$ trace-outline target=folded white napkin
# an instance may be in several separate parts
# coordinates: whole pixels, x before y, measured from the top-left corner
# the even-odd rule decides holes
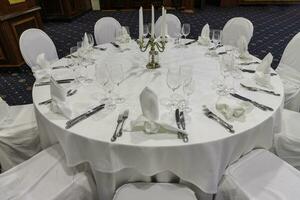
[[[9,113],[10,109],[9,105],[1,98],[0,99],[0,126],[2,125],[6,125],[6,121],[9,117]]]
[[[38,55],[36,60],[37,66],[32,67],[32,71],[35,78],[37,82],[44,79],[48,80],[50,77],[51,70],[50,63],[46,58],[44,53],[42,53]]]
[[[245,121],[246,113],[252,110],[252,105],[246,102],[238,102],[231,98],[225,97],[220,97],[217,101],[215,106],[217,110],[218,111],[224,116],[226,120],[233,121],[235,120],[240,121]]]
[[[246,40],[245,36],[242,36],[238,39],[237,44],[237,45],[239,53],[239,58],[244,59],[249,59],[250,57],[250,53],[249,55],[248,49],[247,38]]]
[[[120,33],[120,35],[119,35],[117,40],[121,43],[129,43],[131,40],[131,38],[127,31],[125,27],[122,27]]]
[[[134,132],[139,131],[143,131],[150,134],[157,133],[176,133],[180,130],[176,128],[171,126],[164,123],[159,122],[159,109],[158,98],[156,94],[150,89],[147,86],[142,92],[140,95],[140,103],[142,111],[142,115],[140,116],[135,120],[130,122],[130,129],[126,131],[129,131]],[[181,132],[185,133],[186,132],[181,130]]]
[[[270,74],[271,64],[273,60],[273,57],[271,53],[268,53],[264,58],[257,68],[256,67],[256,72],[254,78],[256,82],[257,85],[271,89],[273,88],[271,84],[270,83]]]
[[[50,92],[52,100],[51,105],[51,110],[56,113],[62,114],[63,115],[67,118],[69,119],[74,117],[74,112],[72,112],[72,108],[70,104],[67,100],[67,93],[66,89],[59,85],[53,77],[51,77],[50,82]]]
[[[210,45],[211,41],[210,40],[210,28],[208,24],[206,24],[202,29],[201,34],[202,35],[198,37],[198,42],[199,44],[207,46]]]

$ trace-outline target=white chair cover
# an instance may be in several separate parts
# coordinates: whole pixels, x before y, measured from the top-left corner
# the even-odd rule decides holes
[[[51,62],[57,61],[58,59],[57,51],[55,46],[53,42],[49,36],[46,33],[39,29],[32,28],[27,30],[23,32],[20,38],[19,43],[21,53],[27,65],[32,68],[36,66],[37,65],[36,60],[38,55],[42,53],[44,53],[47,60]]]
[[[285,108],[299,112],[300,110],[300,58],[299,54],[300,48],[300,33],[298,33],[289,43],[284,51],[280,62],[276,70],[280,76],[284,84],[285,100]]]
[[[283,112],[283,118],[282,131],[280,134],[276,134],[274,140],[274,144],[276,152],[279,157],[287,162],[299,170],[300,170],[300,113],[292,111],[286,110],[286,108]]]
[[[117,190],[113,199],[114,200],[197,200],[193,191],[186,187],[182,185],[166,183],[134,183],[132,184],[126,184],[122,186]]]
[[[178,17],[172,14],[168,14],[166,15],[167,33],[168,35],[173,38],[177,38],[181,31],[181,23]],[[155,24],[155,34],[157,37],[161,35],[161,29],[162,17],[159,17]]]
[[[259,149],[251,152],[243,157],[238,161],[230,166],[226,171],[225,175],[220,185],[216,200],[220,200],[271,200],[298,200],[300,196],[300,172],[290,165],[279,158],[275,155],[263,149]]]
[[[237,47],[237,43],[240,37],[243,36],[246,38],[247,44],[248,45],[253,35],[253,30],[254,30],[252,22],[245,18],[241,17],[237,17],[230,19],[225,25],[223,29],[222,41],[224,45],[229,45]]]
[[[40,140],[37,128],[33,106],[31,103],[30,105],[12,106],[10,108],[10,114],[11,122],[5,127],[1,127],[0,132],[0,163],[2,168],[2,172],[7,170],[19,164],[28,159],[40,151]]]
[[[1,200],[51,200],[96,200],[95,184],[89,174],[85,172],[78,173],[75,169],[67,167],[63,152],[60,146],[57,144],[45,150],[44,150],[35,156],[21,164],[2,174],[0,174],[0,194]]]
[[[111,17],[103,17],[97,21],[94,27],[95,40],[96,40],[97,45],[116,41],[118,31],[121,30],[121,26],[119,22],[115,19]]]

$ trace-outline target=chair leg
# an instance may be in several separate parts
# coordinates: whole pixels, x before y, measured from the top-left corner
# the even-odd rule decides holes
[[[216,198],[216,194],[213,194],[212,196],[212,200],[215,200]]]

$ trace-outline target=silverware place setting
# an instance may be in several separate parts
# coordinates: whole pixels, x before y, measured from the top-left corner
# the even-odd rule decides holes
[[[185,129],[185,122],[184,113],[177,108],[175,111],[175,118],[178,129],[186,130]],[[187,143],[189,139],[188,140],[188,135],[179,131],[177,132],[178,138],[183,140],[183,142]]]
[[[222,126],[228,131],[232,134],[236,133],[235,132],[232,125],[228,123],[214,113],[210,110],[204,105],[203,108],[204,113],[208,118],[212,119],[218,123]]]
[[[125,122],[128,118],[129,112],[129,110],[125,110],[122,116],[122,121],[121,126],[117,134],[117,137],[121,137],[123,133],[123,127]]]
[[[186,46],[187,46],[197,42],[197,40],[193,40],[191,41],[184,44]]]
[[[125,112],[119,114],[117,120],[117,124],[115,130],[111,139],[111,143],[112,142],[116,141],[117,138],[122,136],[123,132],[123,127],[125,122],[128,118],[129,114],[129,110],[128,109],[124,111]]]
[[[95,107],[84,113],[80,115],[79,116],[67,121],[66,123],[66,127],[64,128],[68,129],[72,127],[78,123],[88,118],[98,112],[105,108],[105,104],[101,104],[101,105]]]
[[[256,91],[254,92],[259,91],[269,94],[276,96],[280,96],[280,94],[278,93],[276,93],[273,91],[259,88],[250,86],[246,86],[245,84],[240,83],[241,86],[246,89],[250,91]]]
[[[117,135],[118,129],[123,120],[123,114],[119,114],[117,120],[117,124],[115,130],[111,139],[111,143],[112,142],[116,141],[117,137]]]
[[[252,104],[256,107],[264,111],[274,111],[274,109],[268,106],[262,104],[250,99],[240,95],[236,93],[230,93],[230,95],[240,100],[251,103]]]

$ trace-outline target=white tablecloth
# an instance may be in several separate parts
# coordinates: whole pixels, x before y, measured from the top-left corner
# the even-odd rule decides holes
[[[135,180],[134,173],[146,176],[151,176],[165,171],[169,171],[186,181],[198,187],[206,193],[216,193],[218,184],[227,166],[244,154],[255,148],[270,148],[272,144],[274,128],[280,129],[281,111],[283,96],[278,97],[258,92],[252,92],[241,88],[237,82],[236,87],[238,93],[274,108],[273,112],[260,110],[256,108],[246,116],[246,122],[232,122],[236,133],[231,134],[213,120],[207,118],[202,111],[202,104],[213,108],[218,96],[211,85],[218,73],[218,59],[204,55],[208,48],[194,44],[186,48],[174,48],[170,41],[165,52],[160,55],[161,68],[151,71],[145,69],[149,53],[141,53],[133,41],[129,46],[131,50],[122,53],[110,44],[106,44],[107,51],[94,50],[93,56],[100,63],[123,63],[126,78],[115,91],[126,99],[125,103],[117,105],[117,109],[112,112],[103,111],[67,130],[65,128],[66,119],[62,116],[54,113],[50,110],[50,106],[38,106],[39,102],[49,99],[50,95],[49,86],[33,87],[33,97],[39,128],[42,134],[43,145],[46,146],[58,140],[65,152],[68,164],[73,166],[83,162],[89,162],[95,174],[99,192],[99,198],[110,199],[114,189],[106,189],[118,184],[126,179]],[[147,135],[141,132],[137,133],[126,132],[112,144],[110,140],[116,125],[118,114],[126,109],[130,110],[129,118],[126,124],[135,119],[142,113],[139,104],[139,95],[146,85],[154,90],[160,99],[167,97],[171,94],[171,90],[167,87],[166,80],[167,68],[185,64],[193,66],[193,76],[196,83],[196,89],[190,100],[192,109],[190,114],[192,121],[187,126],[187,131],[189,135],[189,143],[184,143],[174,134]],[[99,104],[98,99],[104,92],[95,85],[91,84],[79,88],[72,101],[77,101],[78,107],[90,108]],[[277,92],[283,94],[283,88],[279,76],[271,76],[271,82]],[[160,113],[162,117],[168,111],[164,106],[160,105]],[[252,78],[253,74],[243,73],[245,79]],[[54,64],[59,65],[67,61],[63,59]],[[93,66],[89,66],[89,72],[93,75]],[[182,94],[182,87],[177,91]]]

